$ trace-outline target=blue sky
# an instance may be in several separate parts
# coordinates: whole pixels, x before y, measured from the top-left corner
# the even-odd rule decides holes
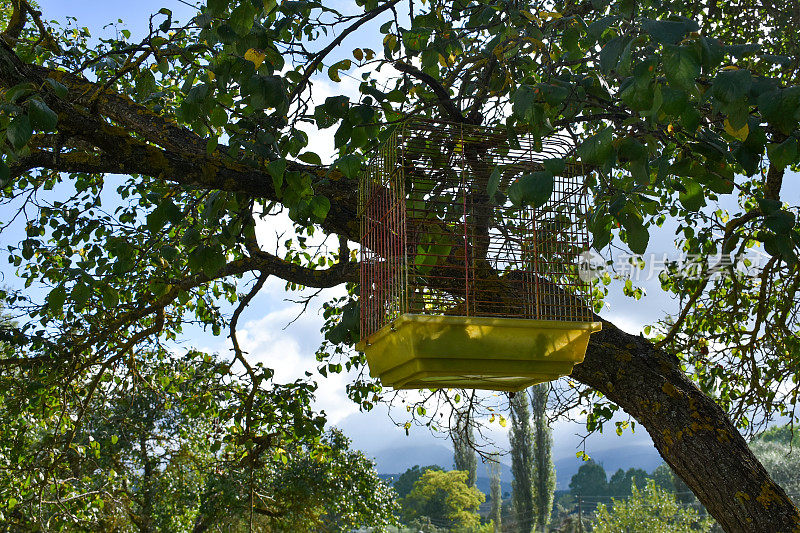
[[[325,291],[299,320],[286,327],[299,311],[298,306],[284,299],[297,298],[296,294],[285,294],[282,281],[271,279],[240,320],[242,325],[241,342],[252,358],[263,361],[269,366],[276,368],[276,379],[288,381],[317,366],[314,354],[321,340],[320,329],[322,321],[318,310],[325,298],[341,293],[341,289]],[[163,7],[171,9],[176,19],[186,22],[193,13],[192,8],[177,0],[105,1],[88,1],[41,0],[40,5],[46,20],[56,19],[64,24],[67,16],[77,17],[79,26],[87,26],[95,36],[114,29],[102,29],[105,25],[123,20],[119,28],[130,29],[133,40],[147,32],[148,16]],[[342,375],[320,380],[317,406],[326,410],[332,423],[341,425],[354,440],[355,445],[373,454],[408,440],[402,429],[394,427],[383,408],[367,414],[358,412],[357,407],[346,398],[345,387],[351,376]],[[613,289],[606,308],[601,314],[629,332],[638,333],[642,327],[676,310],[677,303],[661,291],[657,278],[641,283],[647,293],[641,302],[622,296],[621,291]],[[637,430],[636,435],[628,435],[621,439],[612,433],[593,436],[586,443],[587,451],[610,449],[622,445],[639,449],[651,445],[644,430]],[[583,432],[582,425],[559,420],[555,425],[555,447],[556,459],[574,456],[580,440],[574,436]],[[315,81],[315,99],[318,103],[335,90],[357,94],[357,81],[346,77],[338,88],[326,78],[318,77]],[[210,351],[226,355],[230,349],[227,339],[197,332],[185,342]],[[673,228],[667,227],[651,235],[650,252],[676,256]],[[356,47],[372,46],[377,49],[380,44],[373,26],[351,37],[342,49],[348,51]],[[328,130],[313,135],[313,149],[322,155],[333,154],[332,131]],[[274,233],[291,229],[285,218],[272,226],[259,227],[260,235],[269,241]],[[438,443],[425,429],[413,429],[410,438],[415,443],[423,442]],[[792,185],[785,198],[794,206],[800,201],[800,189]],[[505,434],[497,430],[493,435],[501,444],[505,444]]]

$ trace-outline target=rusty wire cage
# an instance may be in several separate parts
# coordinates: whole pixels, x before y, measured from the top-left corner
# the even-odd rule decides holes
[[[358,187],[361,237],[361,343],[357,347],[366,353],[372,374],[394,388],[460,387],[513,390],[569,373],[574,363],[582,360],[589,334],[600,326],[592,320],[590,284],[580,276],[581,260],[589,245],[586,225],[587,193],[582,177],[567,160],[572,147],[568,139],[554,135],[541,142],[528,135],[510,138],[508,130],[449,123],[410,121],[399,126],[370,163]],[[553,190],[546,201],[520,201],[520,180],[540,180],[532,189]],[[543,163],[561,159],[561,163],[557,175],[544,169]]]

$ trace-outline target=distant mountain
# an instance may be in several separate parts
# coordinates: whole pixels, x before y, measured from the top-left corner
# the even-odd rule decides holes
[[[353,447],[361,450],[376,461],[376,469],[379,474],[398,475],[414,465],[424,466],[434,464],[446,469],[453,469],[453,458],[449,439],[440,433],[436,436],[427,427],[411,426],[408,434],[391,420],[384,408],[380,407],[368,413],[356,413],[346,417],[337,424],[353,441]],[[626,431],[620,437],[614,433],[594,434],[584,440],[585,425],[560,420],[553,427],[553,455],[556,468],[557,489],[567,490],[570,480],[582,464],[582,460],[577,458],[574,453],[585,446],[586,452],[597,462],[603,465],[609,477],[619,468],[638,467],[650,472],[662,462],[646,431],[639,429],[634,433]],[[510,491],[511,473],[509,466],[510,457],[506,454],[500,458],[503,464],[501,477],[504,493]],[[478,465],[478,487],[488,492],[488,475],[483,464]],[[498,446],[507,446],[508,438],[504,432],[497,430],[488,434]],[[620,415],[611,420],[623,420],[624,416]]]
[[[375,460],[377,471],[382,474],[400,474],[415,465],[425,466],[436,465],[448,470],[453,468],[453,451],[442,444],[435,443],[431,444],[404,444],[387,447],[376,452],[365,451],[365,454]]]
[[[592,459],[603,466],[609,478],[620,468],[626,470],[632,467],[641,468],[650,473],[664,461],[653,446],[646,445],[628,445],[600,450],[590,454]],[[555,460],[557,483],[558,489],[568,489],[570,480],[583,463],[582,459],[572,456]]]

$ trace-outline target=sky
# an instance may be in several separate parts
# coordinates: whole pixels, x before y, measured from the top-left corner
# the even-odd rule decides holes
[[[343,294],[342,288],[323,291],[299,318],[299,306],[286,299],[299,297],[298,293],[285,293],[283,281],[271,278],[240,319],[240,343],[253,361],[261,361],[275,369],[276,381],[290,381],[317,366],[314,355],[322,339],[320,332],[322,320],[319,310],[325,300]],[[385,450],[412,442],[416,444],[447,445],[446,440],[440,440],[424,428],[413,428],[407,438],[403,429],[395,426],[382,406],[369,413],[359,412],[358,407],[346,397],[345,387],[353,376],[345,373],[319,380],[316,407],[325,410],[330,424],[339,425],[353,440],[355,446],[374,456]],[[65,22],[67,16],[77,17],[78,25],[88,27],[95,36],[115,29],[102,27],[121,19],[125,22],[118,27],[130,29],[133,39],[144,34],[148,25],[148,15],[164,7],[171,9],[176,19],[186,22],[194,11],[184,3],[174,0],[106,1],[39,0],[44,19]],[[677,302],[663,293],[655,275],[639,283],[646,291],[641,302],[624,297],[619,290],[613,290],[601,315],[631,333],[639,333],[644,326],[676,311]],[[655,454],[646,431],[640,430],[619,438],[614,433],[591,436],[585,443],[587,453],[625,447]],[[583,425],[557,420],[554,426],[556,460],[574,456],[582,443]],[[318,104],[335,91],[357,95],[357,80],[346,77],[336,88],[325,76],[314,80],[314,99]],[[231,352],[228,339],[196,331],[186,342],[206,351],[227,355]],[[677,255],[672,227],[652,233],[648,251],[659,256],[665,254],[674,259]],[[368,46],[379,47],[376,23],[354,35],[344,45],[344,50]],[[292,231],[288,219],[277,219],[258,228],[261,242],[277,243],[276,235]],[[333,128],[313,134],[310,149],[327,158],[333,153]],[[491,436],[502,446],[506,445],[506,433],[498,426]],[[796,205],[800,202],[800,189],[793,188],[786,199]]]

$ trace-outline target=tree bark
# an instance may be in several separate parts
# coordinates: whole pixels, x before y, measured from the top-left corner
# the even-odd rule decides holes
[[[604,320],[602,331],[592,335],[584,362],[573,369],[573,378],[601,392],[618,405],[645,427],[662,457],[678,476],[684,480],[708,511],[727,532],[800,532],[800,514],[782,488],[775,483],[751,451],[747,443],[721,408],[697,388],[680,369],[678,360],[642,337],[626,333]]]

